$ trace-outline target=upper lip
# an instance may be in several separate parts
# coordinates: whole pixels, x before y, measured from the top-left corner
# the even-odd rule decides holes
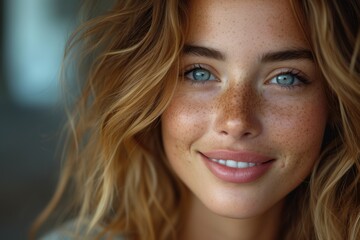
[[[270,161],[274,159],[274,158],[254,152],[244,151],[221,150],[220,150],[212,150],[214,151],[200,152],[200,153],[206,157],[210,159],[235,160],[233,161],[241,162],[258,163],[262,163]]]

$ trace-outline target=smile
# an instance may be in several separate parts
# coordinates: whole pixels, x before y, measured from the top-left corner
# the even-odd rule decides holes
[[[221,165],[222,165],[233,168],[245,168],[254,167],[258,164],[255,163],[249,162],[242,162],[233,160],[229,160],[219,159],[210,158],[211,161],[218,163]]]
[[[219,149],[215,150],[203,152],[199,152],[202,160],[205,165],[214,176],[226,182],[239,183],[247,183],[255,181],[264,175],[270,170],[274,163],[276,159],[271,156],[263,155],[256,152],[242,151],[235,151]]]

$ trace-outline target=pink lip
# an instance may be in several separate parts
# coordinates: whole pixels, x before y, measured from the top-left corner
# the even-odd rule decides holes
[[[268,156],[265,156],[257,153],[251,152],[241,152],[225,150],[214,150],[216,151],[205,152],[203,153],[199,152],[205,164],[210,171],[218,178],[222,180],[227,182],[238,183],[247,183],[252,182],[258,179],[262,176],[269,170],[272,165],[274,159]],[[256,163],[256,166],[245,168],[234,168],[223,165],[213,161],[210,159],[215,159],[232,160],[236,161],[245,162]]]

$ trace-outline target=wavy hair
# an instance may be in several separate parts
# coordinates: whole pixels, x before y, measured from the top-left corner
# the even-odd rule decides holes
[[[358,1],[316,0],[301,0],[292,2],[293,8],[312,48],[314,56],[327,84],[330,115],[325,134],[322,153],[314,168],[308,181],[304,183],[289,196],[286,217],[288,230],[284,235],[284,239],[296,239],[337,240],[342,239],[353,240],[360,239],[360,110],[360,65],[359,61],[360,51],[360,6]]]
[[[154,240],[177,239],[186,211],[188,189],[175,177],[168,165],[162,146],[159,121],[161,115],[169,103],[176,88],[179,69],[179,60],[187,29],[187,1],[175,0],[158,1],[144,0],[116,1],[108,11],[87,21],[69,41],[66,56],[71,56],[71,52],[80,57],[77,66],[81,66],[84,82],[81,88],[80,97],[69,116],[64,165],[59,183],[53,198],[34,224],[34,233],[64,202],[69,214],[76,218],[79,232],[84,221],[88,222],[85,232],[78,233],[84,238],[101,224],[103,230],[99,235],[119,233],[128,238]],[[331,114],[326,131],[322,153],[307,181],[303,183],[287,197],[287,205],[284,212],[282,239],[319,240],[360,239],[360,196],[358,192],[360,173],[360,92],[359,59],[360,43],[359,22],[360,10],[357,1],[299,0],[293,1],[293,8],[313,49],[313,53],[326,81]]]
[[[67,196],[71,195],[65,206],[76,219],[79,236],[86,239],[86,234],[93,235],[93,229],[99,225],[104,225],[104,232],[120,233],[130,239],[146,239],[153,240],[175,238],[177,222],[179,214],[184,189],[170,173],[163,154],[160,133],[159,118],[169,102],[176,87],[179,69],[179,56],[186,28],[185,3],[177,0],[158,1],[144,0],[116,1],[109,11],[86,22],[69,41],[66,56],[71,56],[72,50],[79,57],[78,62],[85,76],[79,99],[76,103],[73,111],[69,114],[68,129],[69,136],[66,140],[65,160],[59,184],[52,200],[34,224],[34,232]],[[86,221],[88,226],[84,229],[81,223]]]

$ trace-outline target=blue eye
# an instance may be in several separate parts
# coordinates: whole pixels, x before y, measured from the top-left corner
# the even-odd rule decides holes
[[[283,85],[293,85],[295,81],[296,80],[294,75],[290,74],[281,74],[283,75],[279,75],[275,77],[276,84],[277,83]]]
[[[203,82],[207,81],[216,80],[216,77],[208,70],[200,67],[196,67],[188,71],[184,74],[186,78],[187,78],[191,80],[199,82]]]
[[[298,73],[295,73],[289,72],[287,73],[283,73],[279,74],[270,80],[270,83],[273,84],[277,84],[282,86],[283,87],[290,87],[299,85],[302,83],[307,83],[307,80],[303,79],[303,78],[298,76]]]

